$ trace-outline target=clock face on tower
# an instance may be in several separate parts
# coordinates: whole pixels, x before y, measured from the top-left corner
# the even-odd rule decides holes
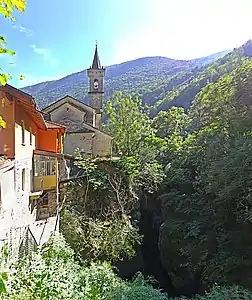
[[[99,86],[98,80],[95,79],[94,81],[94,85],[92,86],[94,86],[94,90],[98,90]]]

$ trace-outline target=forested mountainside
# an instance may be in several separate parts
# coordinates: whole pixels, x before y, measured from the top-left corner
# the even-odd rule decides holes
[[[234,70],[241,65],[246,58],[252,58],[252,41],[250,40],[240,47],[227,54],[223,57],[212,63],[206,66],[199,68],[195,68],[189,72],[180,73],[176,76],[171,79],[168,84],[162,87],[163,91],[163,96],[157,96],[161,99],[156,102],[151,104],[155,106],[152,113],[154,115],[158,112],[162,110],[166,110],[172,106],[181,106],[187,109],[190,105],[195,96],[199,93],[201,89],[211,82],[216,82],[224,75],[228,74]],[[157,89],[154,93],[158,93]]]
[[[116,91],[121,90],[126,93],[138,93],[143,99],[145,103],[152,105],[157,101],[163,99],[167,95],[163,92],[185,81],[193,76],[195,68],[200,68],[212,62],[226,54],[229,51],[223,51],[209,56],[188,61],[182,60],[177,60],[164,57],[150,57],[142,58],[120,64],[109,66],[106,68],[105,81],[105,98],[110,97]],[[72,74],[58,80],[41,83],[23,88],[24,91],[33,95],[37,100],[39,107],[42,108],[68,94],[82,101],[87,102],[88,80],[86,70]],[[176,78],[179,73],[180,77]]]

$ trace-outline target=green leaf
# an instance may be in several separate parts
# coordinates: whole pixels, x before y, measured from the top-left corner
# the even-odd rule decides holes
[[[6,289],[4,281],[0,276],[0,295],[4,293],[6,293]]]
[[[7,272],[3,272],[0,274],[3,280],[7,281],[8,280],[8,276]]]

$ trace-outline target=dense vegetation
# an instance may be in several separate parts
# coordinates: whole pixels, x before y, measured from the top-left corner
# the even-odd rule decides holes
[[[0,299],[5,300],[56,300],[60,299],[87,300],[133,300],[137,299],[142,300],[169,300],[168,296],[161,292],[152,288],[150,284],[145,281],[140,274],[136,276],[134,280],[130,282],[123,281],[115,275],[110,265],[106,263],[93,263],[87,267],[82,267],[74,261],[74,253],[65,242],[63,238],[60,236],[50,240],[47,245],[27,259],[11,264],[2,261],[1,266],[5,268],[0,277]],[[252,296],[250,292],[238,287],[226,288],[221,288],[216,286],[207,296],[197,297],[197,300],[229,300],[231,295],[233,300],[249,300]],[[176,300],[183,300],[181,298]]]
[[[80,158],[74,167],[79,177],[66,185],[66,196],[61,217],[61,231],[64,236],[54,237],[41,249],[25,258],[13,263],[7,260],[7,251],[2,252],[0,263],[0,298],[4,300],[11,299],[91,299],[125,300],[138,299],[145,300],[186,299],[182,295],[196,295],[193,299],[206,300],[252,299],[252,255],[251,223],[252,141],[252,63],[250,59],[252,52],[252,46],[250,42],[208,66],[199,61],[177,61],[164,58],[146,58],[109,68],[107,97],[119,87],[124,92],[114,94],[106,105],[107,124],[103,128],[114,137],[116,158],[100,161],[93,161]],[[155,280],[147,280],[139,273],[132,281],[124,281],[116,275],[112,265],[120,260],[129,263],[140,248],[144,257],[149,250],[151,256],[147,256],[147,263],[162,261],[160,265],[152,269]],[[76,98],[86,93],[82,71],[74,75],[77,79],[74,85],[70,76],[59,81],[63,89],[53,82],[41,84],[27,88],[28,92],[42,93],[41,99],[50,102],[72,90]],[[164,271],[178,298],[173,298],[152,286],[162,286],[159,273]],[[24,1],[2,1],[0,12],[10,17],[13,7],[23,10]],[[4,39],[0,38],[0,53],[8,53],[3,45]],[[158,252],[152,252],[153,243],[158,243]],[[0,73],[1,82],[6,83],[7,76]],[[130,96],[132,92],[140,95],[144,103],[136,96]],[[159,241],[150,238],[155,231]],[[142,103],[155,106],[148,110]],[[0,126],[6,126],[0,115]],[[146,264],[141,269],[146,276]]]
[[[162,208],[162,226],[160,232],[160,250],[163,263],[176,286],[183,286],[184,279],[196,285],[196,289],[206,288],[216,282],[220,283],[239,284],[251,288],[251,240],[250,236],[251,226],[251,130],[252,121],[251,114],[251,94],[252,64],[249,60],[232,73],[223,77],[216,83],[208,84],[196,97],[187,116],[180,110],[171,110],[157,116],[155,120],[160,136],[168,139],[168,148],[162,158],[166,166],[165,170],[166,176],[163,186],[162,194],[159,198]],[[158,127],[158,120],[162,123],[163,131]],[[173,122],[169,122],[171,113]],[[173,132],[167,128],[175,128]],[[166,126],[163,124],[167,120]]]
[[[168,91],[179,84],[186,81],[194,75],[196,71],[205,65],[210,63],[223,56],[226,52],[222,52],[211,56],[190,61],[176,60],[163,57],[152,57],[142,58],[120,64],[107,67],[105,75],[105,98],[111,97],[114,92],[121,90],[125,93],[138,93],[145,103],[152,105],[166,96]],[[38,104],[42,108],[68,94],[82,101],[87,102],[88,82],[86,70],[72,74],[61,79],[53,81],[41,83],[22,89],[36,97]]]
[[[13,11],[16,10],[23,12],[25,10],[26,6],[26,1],[24,0],[1,0],[0,3],[0,15],[13,21],[16,20],[11,16],[13,15]],[[6,47],[6,39],[2,36],[0,36],[0,55],[13,55],[16,53]],[[11,75],[4,72],[0,65],[0,86],[6,84],[7,82],[11,77]]]
[[[162,265],[179,299],[184,299],[181,294],[191,295],[200,294],[194,298],[199,300],[216,299],[251,299],[252,281],[251,197],[252,133],[252,105],[252,61],[244,60],[240,67],[223,76],[215,83],[210,83],[197,94],[188,113],[181,107],[173,107],[166,111],[161,111],[152,120],[139,98],[117,93],[107,102],[105,109],[108,121],[103,128],[114,136],[115,149],[117,156],[112,159],[91,161],[80,158],[75,166],[80,179],[70,181],[66,187],[66,201],[63,205],[61,224],[61,230],[70,248],[60,236],[58,240],[51,240],[47,246],[29,259],[10,266],[6,262],[2,262],[0,281],[1,299],[158,299],[170,299],[165,293],[153,288],[159,286],[161,282],[147,282],[140,274],[132,281],[124,281],[115,274],[110,265],[122,260],[128,264],[140,247],[144,254],[152,245],[145,242],[153,233],[154,227],[158,234],[159,253],[153,252],[147,263],[159,256]],[[147,211],[152,215],[144,224],[143,217]],[[154,279],[159,280],[158,273],[153,272]],[[145,265],[142,270],[145,275]]]
[[[216,283],[223,285],[239,285],[252,290],[251,273],[252,260],[251,219],[251,168],[252,162],[251,147],[252,141],[251,137],[252,117],[251,112],[252,96],[252,62],[245,59],[238,68],[223,76],[215,83],[210,83],[197,94],[187,115],[183,108],[173,107],[167,111],[159,112],[154,119],[150,119],[138,97],[133,98],[129,95],[115,94],[105,107],[108,121],[104,128],[113,135],[117,153],[119,157],[117,161],[103,162],[109,169],[99,166],[99,172],[89,178],[93,184],[102,178],[102,186],[107,184],[108,192],[101,191],[91,196],[94,191],[90,189],[89,201],[85,200],[85,196],[75,197],[77,210],[74,219],[82,221],[83,214],[83,204],[88,205],[95,199],[103,208],[98,211],[111,213],[98,215],[94,208],[100,206],[96,204],[91,208],[85,207],[85,218],[92,221],[93,228],[97,228],[101,221],[111,228],[111,218],[114,212],[119,212],[117,216],[118,220],[123,220],[122,210],[127,217],[128,234],[131,230],[137,235],[126,234],[120,241],[118,232],[124,233],[126,228],[115,222],[116,229],[107,231],[111,236],[109,240],[100,230],[95,229],[95,246],[101,253],[98,260],[109,259],[107,249],[114,249],[113,238],[116,245],[116,256],[111,256],[110,262],[133,253],[132,249],[141,241],[144,245],[146,237],[153,232],[143,230],[138,233],[141,217],[148,210],[153,216],[148,222],[158,229],[159,241],[159,253],[162,264],[172,282],[173,286],[178,293],[187,294],[202,293],[210,288]],[[109,181],[111,173],[115,175],[113,179],[115,183],[121,182],[123,189],[114,189],[115,185]],[[135,196],[134,201],[130,201],[131,206],[130,210],[124,209],[131,194]],[[90,244],[89,236],[85,235],[82,245]],[[89,235],[93,231],[82,222],[81,228],[89,231]],[[233,288],[224,292],[235,298]],[[225,299],[224,296],[210,296],[214,299]],[[119,209],[114,203],[124,203]],[[105,203],[111,203],[108,210]],[[65,233],[68,240],[70,231]],[[80,183],[74,182],[75,187]]]

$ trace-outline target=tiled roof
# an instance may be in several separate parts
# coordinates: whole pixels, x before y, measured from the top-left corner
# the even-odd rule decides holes
[[[94,58],[93,57],[92,69],[101,69],[101,66],[99,57],[98,52],[97,45],[96,43]]]
[[[94,133],[95,131],[96,130],[89,129],[82,127],[84,128],[82,128],[75,130],[67,132],[70,134],[73,133]]]
[[[6,158],[2,156],[0,156],[0,170],[12,163],[12,160]]]
[[[46,123],[47,128],[51,129],[62,128],[66,128],[66,126],[53,122],[49,121],[45,121]]]

